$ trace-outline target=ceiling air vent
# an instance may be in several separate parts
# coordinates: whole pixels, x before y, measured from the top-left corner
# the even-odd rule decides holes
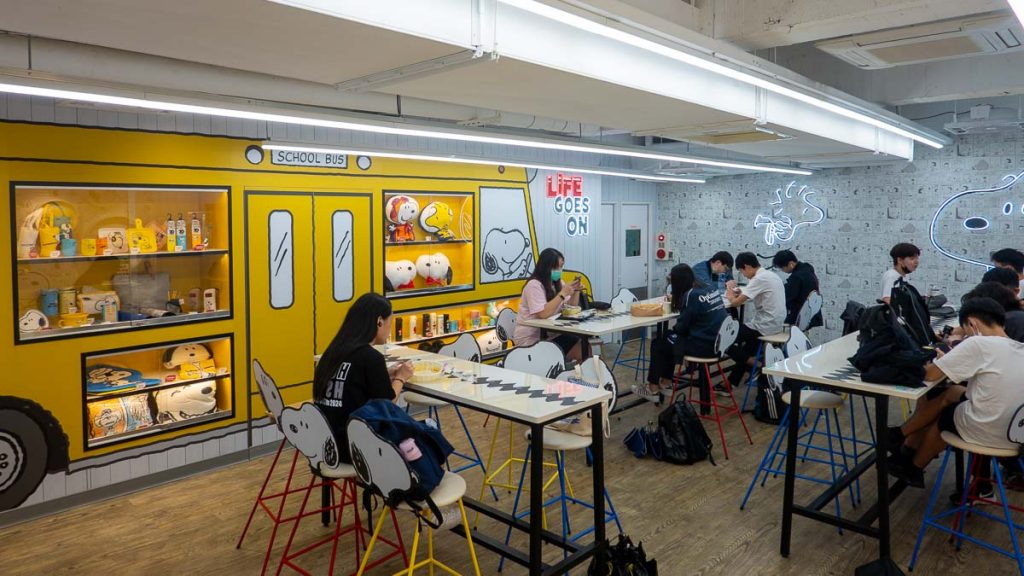
[[[866,69],[878,69],[910,64],[986,54],[1004,53],[1024,49],[1024,29],[1014,16],[991,16],[987,17],[943,21],[848,37],[816,43],[816,47],[855,66]]]

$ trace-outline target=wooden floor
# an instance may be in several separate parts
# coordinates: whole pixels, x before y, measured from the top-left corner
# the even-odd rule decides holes
[[[620,443],[623,436],[634,426],[656,419],[659,408],[648,404],[612,418],[612,438],[607,441],[607,486],[627,534],[642,542],[649,555],[657,558],[662,576],[698,574],[852,574],[855,567],[876,557],[876,541],[796,517],[791,558],[783,559],[778,554],[782,479],[769,479],[765,487],[756,489],[745,512],[738,510],[739,503],[774,429],[748,418],[755,445],[748,445],[737,420],[726,426],[731,459],[723,458],[713,422],[708,430],[715,442],[716,468],[707,463],[686,467],[633,458]],[[0,574],[8,576],[26,574],[69,575],[258,574],[270,532],[270,521],[258,515],[241,550],[234,546],[271,459],[265,457],[9,528],[0,531]],[[959,553],[938,532],[928,532],[915,574],[1015,574],[1012,560],[967,543]],[[892,505],[893,552],[895,560],[906,570],[926,503],[926,491],[909,489]],[[437,535],[437,557],[464,573],[470,573],[465,541],[450,532]],[[591,498],[589,470],[580,456],[569,456],[570,475],[578,495]],[[1006,531],[976,516],[967,525],[994,542],[1009,547]],[[354,570],[351,540],[344,539],[339,550],[336,574],[349,574]],[[326,573],[328,547],[300,559],[301,564],[315,574]],[[300,526],[296,542],[310,542],[327,531],[312,517]],[[489,445],[491,426],[482,429],[483,418],[470,414],[469,422],[481,452]],[[478,548],[482,574],[497,574],[497,556]],[[860,486],[865,506],[874,499],[875,474],[868,472]],[[470,495],[478,495],[482,475],[478,469],[466,472]],[[798,481],[797,498],[804,502],[821,487]],[[450,413],[444,429],[457,447],[464,446]],[[505,531],[481,519],[479,530],[502,538]],[[587,510],[573,510],[574,526],[589,526]],[[409,516],[400,516],[406,541],[410,543],[414,524]],[[374,570],[373,574],[390,574],[402,567],[394,561]],[[632,371],[616,371],[622,387],[632,381]],[[274,571],[286,534],[278,541],[270,572]],[[511,510],[513,495],[501,492],[501,505]],[[942,499],[952,490],[952,470],[947,473]],[[930,489],[939,465],[935,462],[925,478]],[[524,574],[525,569],[507,564],[505,574]],[[553,529],[561,525],[554,508],[548,514]],[[552,561],[560,557],[560,551],[549,546],[545,552]],[[1021,504],[1022,494],[1012,494],[1011,500]],[[525,447],[517,431],[517,451]],[[844,511],[850,507],[848,495],[843,496]],[[525,548],[525,536],[512,539]],[[305,481],[307,471],[297,475]]]

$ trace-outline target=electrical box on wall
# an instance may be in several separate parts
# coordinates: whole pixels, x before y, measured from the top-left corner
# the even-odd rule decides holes
[[[656,236],[655,259],[658,261],[673,260],[673,252],[667,248],[668,240],[668,235],[664,233],[658,233]]]

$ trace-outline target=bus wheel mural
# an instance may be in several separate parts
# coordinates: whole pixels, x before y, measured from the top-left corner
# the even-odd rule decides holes
[[[52,414],[32,402],[12,397],[0,396],[0,511],[17,507],[35,492],[47,472],[66,470],[68,465],[68,441]]]

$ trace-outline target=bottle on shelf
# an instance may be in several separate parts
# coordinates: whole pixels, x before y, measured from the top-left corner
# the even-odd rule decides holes
[[[176,244],[175,251],[180,252],[187,250],[186,246],[187,244],[187,234],[186,223],[182,213],[179,213],[176,225]]]
[[[177,244],[176,236],[177,238],[175,221],[172,214],[168,212],[167,216],[166,227],[166,252],[174,252]]]
[[[202,231],[202,227],[197,213],[191,213],[191,234],[190,249],[196,250],[203,246]]]

